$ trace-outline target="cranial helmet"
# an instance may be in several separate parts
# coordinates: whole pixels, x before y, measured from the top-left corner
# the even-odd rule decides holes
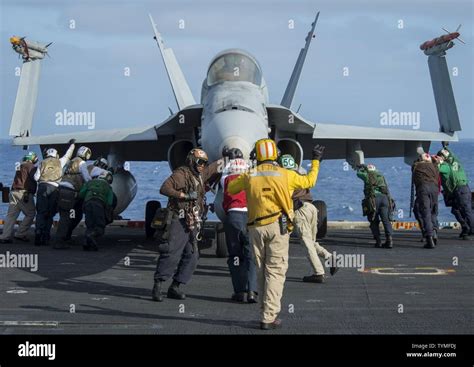
[[[93,165],[100,168],[105,169],[105,170],[108,169],[108,162],[105,158],[101,157],[94,161]]]
[[[283,168],[291,170],[295,170],[297,169],[297,165],[293,157],[289,154],[283,154],[279,159],[279,163]]]
[[[271,140],[273,139],[262,139],[258,140],[255,144],[255,149],[257,161],[261,162],[264,161],[274,161],[277,159],[278,155],[278,150],[275,141]]]
[[[445,160],[449,158],[450,156],[450,154],[448,150],[444,149],[441,150],[436,154],[441,157]]]
[[[45,150],[44,155],[47,158],[59,158],[59,155],[56,149],[52,148],[50,148]]]
[[[33,164],[37,163],[38,159],[38,157],[36,153],[34,152],[27,152],[29,153],[25,155],[23,159],[23,161],[29,161],[33,163]]]
[[[188,154],[186,160],[187,165],[193,168],[196,165],[203,165],[207,164],[208,160],[208,156],[204,150],[197,148],[193,148]]]
[[[91,149],[85,146],[81,146],[78,150],[76,156],[86,161],[89,160],[92,154]]]
[[[377,170],[376,169],[375,165],[371,164],[370,163],[367,167],[367,169],[369,172],[373,172]]]
[[[229,150],[229,154],[228,155],[229,159],[239,159],[243,158],[243,154],[241,150],[238,148],[233,148]]]

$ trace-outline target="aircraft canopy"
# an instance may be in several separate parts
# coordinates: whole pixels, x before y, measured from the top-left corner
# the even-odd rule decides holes
[[[219,57],[213,62],[209,69],[207,80],[208,87],[224,81],[243,81],[250,82],[258,86],[261,86],[262,77],[260,69],[256,62],[249,57],[243,54],[235,52],[230,52]]]

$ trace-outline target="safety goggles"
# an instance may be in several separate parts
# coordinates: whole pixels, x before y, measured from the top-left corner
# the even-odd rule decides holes
[[[196,158],[196,164],[199,166],[206,166],[208,162],[207,161],[207,160],[202,159],[198,158],[197,160]]]

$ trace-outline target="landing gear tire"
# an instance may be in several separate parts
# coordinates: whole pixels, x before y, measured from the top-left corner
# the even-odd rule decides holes
[[[327,233],[327,209],[326,205],[324,201],[316,200],[314,202],[313,200],[313,205],[317,208],[318,214],[318,223],[317,221],[318,228],[317,235],[317,239],[321,239],[325,237]]]
[[[146,238],[148,239],[152,239],[156,231],[156,229],[152,228],[151,225],[156,212],[158,208],[161,208],[161,203],[158,201],[148,201],[146,205],[145,216],[145,230]]]
[[[228,257],[228,252],[226,242],[224,227],[222,223],[218,223],[216,226],[216,256],[219,258],[223,258]]]

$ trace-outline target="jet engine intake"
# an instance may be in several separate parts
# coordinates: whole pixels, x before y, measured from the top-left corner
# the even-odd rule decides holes
[[[303,150],[299,142],[293,139],[287,138],[283,138],[278,141],[277,146],[280,150],[281,151],[281,155],[288,154],[289,154],[294,158],[296,163],[300,166],[301,166],[303,158]]]
[[[168,161],[170,168],[172,171],[177,168],[185,164],[186,158],[189,152],[194,148],[194,144],[188,140],[177,140],[171,144],[168,150]]]

